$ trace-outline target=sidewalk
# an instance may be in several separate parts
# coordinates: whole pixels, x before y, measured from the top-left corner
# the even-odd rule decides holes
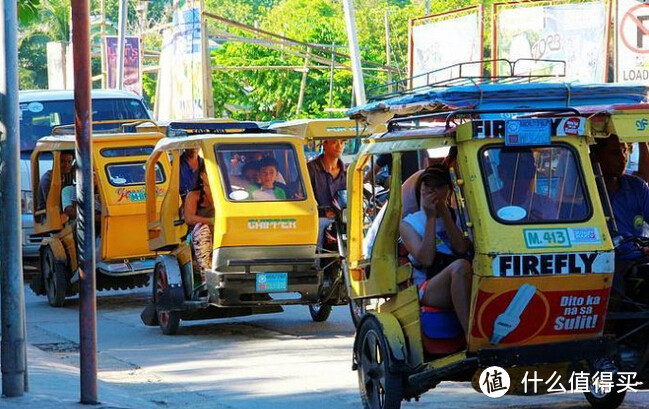
[[[28,408],[41,409],[81,409],[85,408],[102,409],[145,409],[158,407],[150,402],[129,396],[118,386],[98,380],[98,396],[100,401],[100,405],[83,405],[79,403],[80,397],[80,377],[78,368],[62,361],[56,356],[41,350],[32,345],[28,344],[27,349],[29,377],[28,376],[29,390],[22,397],[10,398],[0,397],[0,409],[24,409]]]

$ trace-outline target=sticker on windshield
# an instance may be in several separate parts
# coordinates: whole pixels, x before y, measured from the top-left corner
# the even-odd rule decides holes
[[[524,208],[517,206],[505,206],[497,210],[497,216],[501,219],[507,221],[517,221],[522,219],[526,217],[527,212]]]
[[[30,112],[34,113],[38,113],[43,111],[43,104],[39,102],[32,102],[28,104],[27,108]]]

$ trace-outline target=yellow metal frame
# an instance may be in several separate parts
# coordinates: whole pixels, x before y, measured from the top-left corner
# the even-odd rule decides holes
[[[100,237],[101,245],[98,256],[103,261],[117,260],[121,262],[126,259],[149,257],[154,255],[148,248],[146,232],[146,223],[144,193],[144,185],[125,186],[111,185],[105,170],[108,165],[148,161],[148,155],[112,157],[102,157],[101,150],[108,148],[123,148],[149,146],[153,148],[162,137],[159,132],[147,133],[101,134],[93,134],[93,171],[95,175],[96,191],[101,203]],[[38,192],[40,178],[38,158],[43,152],[52,152],[52,182],[47,199],[47,208],[40,212],[36,210],[37,202],[34,200],[34,215],[46,217],[34,222],[35,234],[56,233],[65,233],[67,218],[60,208],[60,151],[75,150],[75,138],[71,135],[61,135],[42,138],[38,141],[32,156],[32,184],[34,195]],[[171,166],[167,157],[162,157],[159,162],[167,178],[164,183],[159,183],[154,190],[153,196],[158,208],[168,187]],[[72,268],[76,267],[76,257],[71,257]]]
[[[583,171],[583,183],[588,192],[592,215],[587,221],[568,224],[571,229],[599,229],[601,241],[579,244],[579,249],[527,248],[524,239],[524,229],[532,227],[547,229],[566,228],[566,223],[535,225],[507,225],[500,223],[491,215],[479,162],[479,152],[486,146],[503,143],[503,139],[478,139],[474,137],[470,121],[445,131],[440,128],[422,128],[414,130],[389,132],[366,140],[357,157],[348,170],[348,264],[351,278],[352,298],[383,298],[388,300],[378,307],[378,313],[391,315],[397,319],[386,321],[383,326],[398,326],[407,344],[408,364],[414,367],[420,365],[435,368],[465,359],[467,352],[474,352],[481,348],[494,348],[478,325],[476,317],[485,311],[475,311],[478,297],[497,296],[518,289],[523,282],[532,284],[541,292],[557,294],[565,290],[606,294],[604,304],[612,283],[613,267],[611,263],[609,273],[577,275],[537,276],[511,278],[494,276],[492,262],[498,254],[547,254],[573,251],[612,255],[613,245],[607,226],[590,162],[588,145],[597,137],[606,137],[615,132],[623,142],[649,141],[649,109],[627,110],[609,110],[592,115],[586,120],[583,135],[551,137],[552,144],[562,143],[572,147]],[[400,166],[401,152],[457,146],[457,184],[461,189],[469,216],[474,243],[473,276],[468,350],[431,362],[425,363],[420,324],[420,308],[416,288],[410,283],[411,265],[398,266],[396,241],[401,217],[401,206]],[[370,260],[364,259],[362,247],[364,229],[363,178],[371,156],[385,153],[393,154],[392,183],[385,216],[379,228]],[[537,334],[530,338],[496,347],[537,344],[592,338],[602,335],[600,331],[580,334]],[[385,335],[394,334],[397,328],[392,328]]]
[[[205,164],[215,207],[214,238],[214,248],[227,247],[249,247],[253,242],[255,246],[316,245],[318,228],[317,205],[308,176],[303,147],[304,139],[289,135],[273,134],[204,134],[172,138],[165,138],[160,141],[147,163],[147,211],[149,246],[150,250],[170,249],[180,244],[187,228],[178,215],[180,199],[178,191],[181,150],[200,147]],[[269,202],[233,201],[227,198],[216,157],[215,146],[232,145],[255,145],[273,143],[288,144],[294,148],[305,194],[304,200]],[[166,154],[172,154],[174,163],[168,193],[163,200],[160,213],[156,213],[150,199],[151,184],[153,176],[153,162]],[[250,222],[261,219],[283,220],[290,215],[298,227],[288,235],[281,231],[257,230],[249,228]]]

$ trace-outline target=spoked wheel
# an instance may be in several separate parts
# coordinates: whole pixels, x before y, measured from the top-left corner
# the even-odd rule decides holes
[[[619,392],[615,385],[611,391],[605,392],[598,384],[591,384],[589,388],[591,392],[584,392],[585,397],[593,409],[615,409],[619,407],[625,399],[626,391]],[[617,380],[613,383],[618,384]]]
[[[158,302],[164,291],[168,286],[168,280],[166,270],[163,263],[157,263],[154,270],[153,301],[156,308],[158,323],[164,335],[172,335],[176,334],[180,323],[180,318],[177,311],[161,311],[158,307]]]
[[[327,304],[317,303],[309,305],[309,311],[313,321],[318,322],[323,322],[327,320],[330,315],[333,306]]]
[[[65,266],[58,262],[56,260],[50,246],[44,248],[41,254],[41,271],[49,304],[54,307],[61,307],[64,305],[67,288],[67,281],[65,271]]]
[[[399,409],[401,405],[403,390],[402,380],[400,375],[389,370],[387,343],[378,322],[374,319],[366,319],[359,330],[359,341],[356,346],[357,350],[355,352],[358,363],[358,369],[359,385],[362,402],[365,409]]]

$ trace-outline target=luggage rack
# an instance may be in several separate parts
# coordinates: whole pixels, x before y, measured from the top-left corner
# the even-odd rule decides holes
[[[221,121],[203,121],[196,120],[192,121],[175,121],[168,124],[167,131],[167,137],[182,137],[199,134],[231,134],[264,133],[277,133],[272,129],[264,128],[260,127],[258,123],[250,121],[235,122]]]
[[[416,93],[433,88],[441,88],[457,86],[488,84],[523,83],[528,83],[553,78],[561,78],[566,76],[566,62],[562,60],[522,58],[512,61],[503,58],[495,59],[457,63],[425,73],[368,89],[368,101],[373,102]],[[523,73],[517,73],[516,66],[525,62],[546,63],[543,68],[558,65],[562,66],[562,72],[558,74],[540,74],[531,72]],[[466,75],[467,69],[478,64],[482,65],[488,63],[493,67],[498,64],[509,72],[502,75]],[[408,84],[417,79],[425,78],[426,84],[408,89]],[[440,76],[448,77],[439,81],[435,79]],[[388,91],[392,88],[397,91]],[[385,89],[389,92],[380,92]]]
[[[104,120],[94,121],[91,123],[92,129],[91,134],[103,134],[122,133],[124,132],[123,127],[131,123],[155,122],[149,120],[145,120],[129,118],[130,119]],[[60,125],[52,128],[51,135],[54,136],[75,135],[75,123],[70,124]]]
[[[475,118],[476,115],[485,114],[498,114],[502,113],[517,114],[527,114],[523,117],[532,117],[549,113],[558,114],[567,114],[582,115],[575,107],[557,107],[555,108],[525,108],[481,109],[458,109],[449,111],[394,118],[388,122],[388,132],[415,129],[426,128],[427,126],[420,125],[419,121],[423,119],[427,120],[438,119],[440,123],[444,119],[445,130],[449,130],[455,122],[455,118],[459,118],[461,124],[465,121],[462,120],[468,118]],[[400,124],[404,122],[412,122],[409,124]]]

